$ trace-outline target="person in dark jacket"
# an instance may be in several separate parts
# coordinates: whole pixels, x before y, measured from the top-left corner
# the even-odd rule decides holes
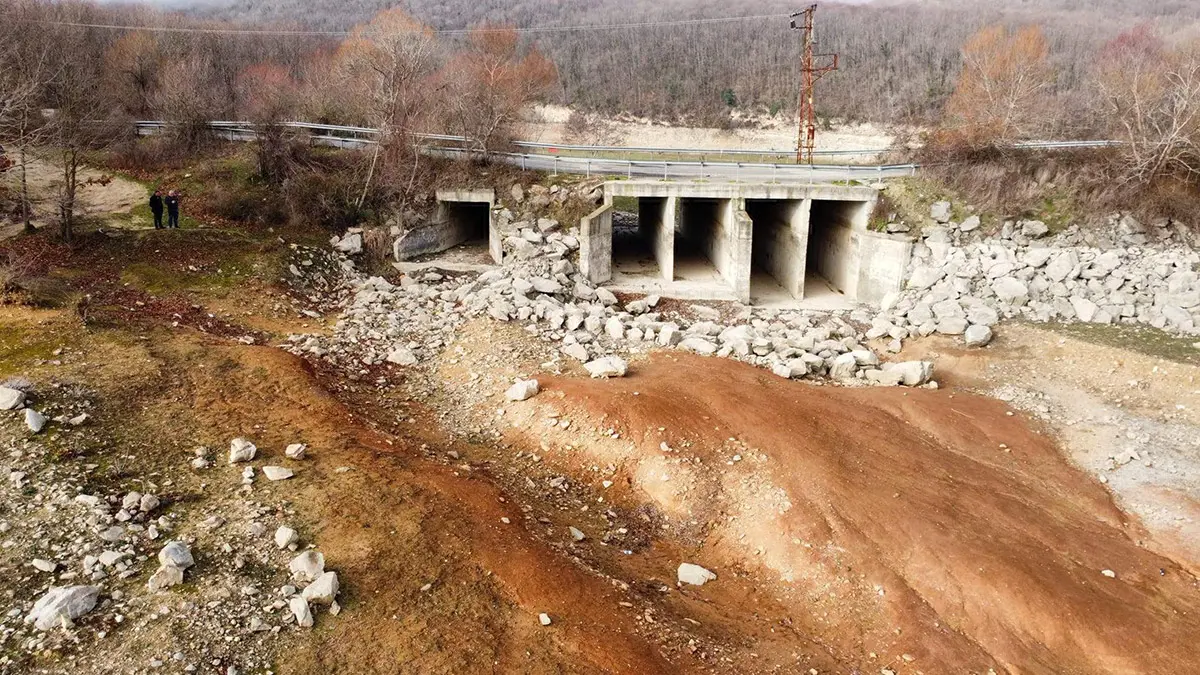
[[[179,215],[180,197],[178,191],[171,190],[165,200],[168,214],[168,229],[178,229],[179,225]]]
[[[154,218],[154,225],[155,229],[163,229],[163,220],[164,202],[159,190],[155,190],[149,200],[149,206]]]

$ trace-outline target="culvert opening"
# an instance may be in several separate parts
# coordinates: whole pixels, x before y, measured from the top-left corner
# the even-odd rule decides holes
[[[683,198],[678,201],[680,211],[674,242],[674,261],[673,278],[677,280],[719,284],[729,287],[728,278],[732,272],[733,254],[731,230],[732,213],[729,199]]]
[[[808,242],[806,256],[805,297],[811,297],[830,292],[844,295],[853,292],[858,271],[858,255],[853,246],[853,228],[864,227],[868,202],[852,201],[814,200],[810,209]]]
[[[446,201],[438,201],[438,212],[436,221],[423,231],[420,240],[413,243],[427,254],[437,254],[439,259],[459,263],[488,264],[493,262],[489,248],[489,234],[491,215],[491,204],[481,201]]]
[[[806,231],[804,200],[770,200],[746,199],[746,211],[752,222],[752,241],[751,298],[754,303],[763,303],[803,297],[806,260]]]
[[[667,202],[666,198],[627,198],[615,202],[612,217],[612,267],[614,278],[618,275],[627,278],[661,278],[662,273],[656,249],[665,220]]]
[[[479,246],[486,249],[488,241],[490,213],[490,205],[485,202],[443,202],[443,221],[449,232],[449,239],[455,242],[450,246]]]

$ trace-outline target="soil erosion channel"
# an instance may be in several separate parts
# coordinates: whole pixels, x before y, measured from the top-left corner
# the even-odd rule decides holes
[[[617,465],[636,499],[647,499],[676,524],[675,535],[693,544],[695,560],[718,570],[720,580],[687,592],[721,606],[722,584],[752,581],[791,609],[792,629],[821,643],[837,661],[864,663],[901,654],[909,667],[931,672],[1060,672],[1177,673],[1193,668],[1198,651],[1192,639],[1200,630],[1200,595],[1195,580],[1173,561],[1138,546],[1141,527],[1116,507],[1102,486],[1064,460],[1053,443],[998,401],[949,391],[817,387],[782,380],[758,369],[721,359],[659,353],[621,380],[590,380],[574,377],[540,377],[544,393],[521,411],[530,421],[549,410],[598,429],[613,429],[621,440],[575,441],[591,462]],[[533,442],[537,423],[509,431]]]

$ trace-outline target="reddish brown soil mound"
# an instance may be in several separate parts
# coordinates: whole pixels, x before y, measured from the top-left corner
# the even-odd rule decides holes
[[[722,572],[744,569],[793,607],[796,630],[827,646],[838,662],[910,672],[1110,673],[1192,673],[1200,656],[1200,592],[1194,579],[1173,562],[1143,549],[1137,542],[1140,528],[1115,507],[1103,487],[1065,461],[1052,443],[998,401],[944,391],[831,388],[792,383],[732,361],[663,354],[636,368],[629,378],[608,381],[546,376],[539,402],[616,433],[640,446],[619,465],[632,484],[634,498],[650,499],[681,522],[697,524],[694,560]],[[718,601],[723,578],[696,591]],[[679,490],[661,487],[683,480]]]

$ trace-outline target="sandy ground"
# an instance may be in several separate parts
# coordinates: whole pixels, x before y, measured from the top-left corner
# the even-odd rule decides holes
[[[142,185],[119,176],[109,175],[85,166],[79,173],[76,213],[81,216],[110,215],[126,215],[137,205],[148,198],[147,191]],[[27,178],[33,203],[34,223],[37,228],[56,222],[58,210],[57,201],[58,189],[62,182],[60,167],[44,159],[32,159],[27,166]],[[4,173],[0,180],[14,189],[19,189],[20,169],[14,168]],[[22,224],[5,222],[0,225],[0,240],[18,234],[22,229]]]
[[[522,130],[521,138],[538,142],[664,148],[698,148],[795,151],[798,133],[793,120],[780,118],[755,119],[747,126],[729,130],[721,129],[671,126],[638,118],[600,119],[595,137],[579,139],[571,136],[566,123],[571,111],[561,106],[538,106],[530,115]],[[816,150],[887,150],[896,139],[893,132],[871,124],[842,125],[817,133]]]

